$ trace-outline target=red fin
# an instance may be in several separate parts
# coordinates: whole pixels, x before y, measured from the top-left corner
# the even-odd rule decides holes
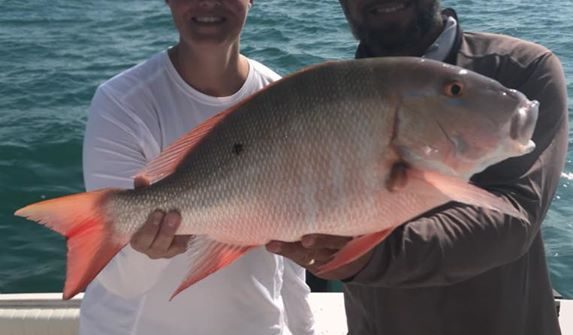
[[[421,179],[430,184],[452,200],[462,203],[481,207],[493,210],[516,217],[523,220],[528,220],[525,215],[520,212],[508,202],[501,198],[485,190],[471,184],[459,178],[448,176],[433,172],[410,169],[408,172],[408,177]]]
[[[129,237],[112,234],[110,223],[105,217],[102,205],[112,190],[102,190],[94,192],[83,193],[62,197],[33,204],[19,210],[14,214],[40,223],[59,233],[67,238],[67,269],[66,280],[63,295],[63,299],[69,299],[84,289],[113,257],[128,241]]]
[[[170,298],[170,300],[182,291],[211,274],[221,269],[230,264],[252,248],[252,246],[238,246],[221,243],[202,236],[198,236],[191,240],[190,252],[191,256],[191,268],[186,277]]]
[[[318,271],[318,274],[327,273],[354,261],[362,256],[379,244],[392,233],[395,227],[393,227],[382,231],[357,237],[351,241],[343,248],[336,253],[331,261],[321,266]]]
[[[159,156],[150,161],[143,170],[134,177],[136,186],[148,186],[160,180],[173,173],[181,162],[200,140],[211,131],[213,127],[219,123],[222,119],[236,109],[232,108],[215,115],[208,119],[192,130],[178,139],[161,152]]]

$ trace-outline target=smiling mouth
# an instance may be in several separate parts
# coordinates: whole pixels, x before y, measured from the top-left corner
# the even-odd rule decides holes
[[[375,15],[380,14],[393,14],[404,10],[409,7],[409,3],[405,2],[407,3],[397,3],[379,4],[371,6],[368,10],[368,13]]]
[[[204,16],[200,17],[193,17],[192,20],[193,22],[201,24],[214,24],[221,23],[225,21],[225,18],[216,16]]]

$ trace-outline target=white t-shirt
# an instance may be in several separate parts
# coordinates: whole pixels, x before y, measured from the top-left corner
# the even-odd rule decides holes
[[[305,282],[305,269],[284,258],[267,252],[263,247],[253,249],[230,265],[183,291],[170,302],[170,297],[188,270],[184,254],[169,259],[153,260],[134,250],[128,245],[113,259],[87,288],[81,307],[80,335],[161,334],[167,335],[190,334],[227,335],[314,334],[314,323],[308,303],[309,289]],[[106,187],[133,188],[133,176],[168,145],[209,117],[227,108],[279,78],[277,74],[258,62],[250,60],[248,78],[240,90],[228,97],[214,97],[205,95],[190,86],[179,76],[165,51],[103,83],[97,90],[91,104],[84,143],[84,177],[87,190],[92,190]]]

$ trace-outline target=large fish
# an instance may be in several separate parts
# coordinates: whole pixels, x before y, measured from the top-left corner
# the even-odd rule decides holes
[[[177,234],[193,234],[190,270],[175,294],[232,262],[253,247],[263,245],[271,240],[296,241],[306,234],[319,233],[356,237],[321,270],[327,271],[347,263],[368,251],[381,241],[397,226],[437,206],[453,201],[476,205],[524,218],[516,209],[487,192],[468,183],[469,177],[490,165],[510,157],[528,153],[535,147],[531,137],[537,118],[538,103],[481,75],[436,61],[405,57],[329,62],[290,75],[207,121],[171,145],[146,167],[135,179],[150,186],[133,190],[104,190],[67,196],[34,204],[19,210],[15,214],[41,223],[67,237],[68,259],[64,298],[70,298],[83,289],[128,241],[153,209],[179,210],[183,220]]]

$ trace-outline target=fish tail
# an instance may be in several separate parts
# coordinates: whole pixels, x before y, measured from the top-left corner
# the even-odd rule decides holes
[[[85,288],[114,256],[129,242],[129,236],[123,236],[113,231],[111,222],[105,215],[103,205],[107,202],[109,195],[115,192],[114,190],[106,189],[99,191],[75,194],[32,204],[16,211],[15,215],[20,216],[44,225],[67,238],[67,269],[65,286],[63,292],[63,299],[70,299]]]

